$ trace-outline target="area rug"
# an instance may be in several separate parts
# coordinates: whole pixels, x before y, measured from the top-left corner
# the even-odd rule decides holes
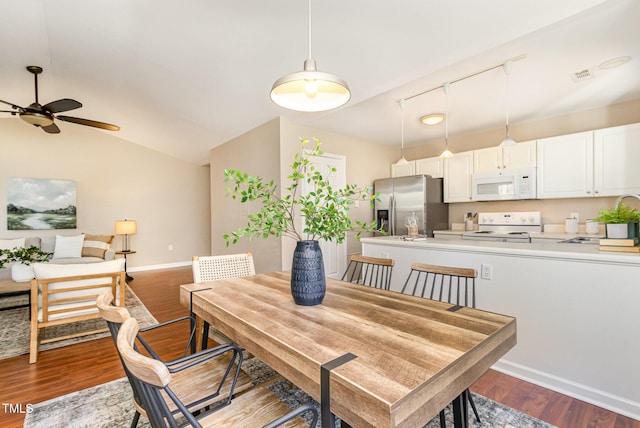
[[[97,427],[124,428],[130,426],[134,413],[131,397],[131,389],[126,378],[116,380],[33,405],[33,411],[25,416],[24,428],[72,428]],[[477,428],[553,428],[553,426],[477,394],[474,394],[474,400],[477,405],[482,421],[479,425],[470,414],[470,427]],[[268,387],[292,409],[304,404],[311,404],[319,408],[318,403],[300,389],[292,385],[286,380],[280,380],[273,383]],[[254,358],[243,363],[244,370],[256,384],[269,379],[278,374]],[[426,428],[439,428],[439,417],[426,424]],[[148,428],[149,424],[145,417],[140,417],[138,428]],[[451,411],[447,409],[447,426],[454,426]],[[340,428],[339,419],[336,426]]]
[[[0,359],[8,358],[29,353],[29,341],[30,331],[29,308],[25,307],[0,312]],[[63,336],[79,332],[93,330],[106,327],[105,321],[101,319],[96,319],[46,328],[45,333],[45,338]],[[140,300],[130,288],[126,286],[125,299],[125,305],[132,316],[137,319],[141,326],[150,326],[158,323]],[[110,332],[106,332],[48,343],[39,346],[41,351],[67,346],[72,344],[109,336]],[[12,306],[27,301],[27,296],[14,296],[0,299],[0,306]]]

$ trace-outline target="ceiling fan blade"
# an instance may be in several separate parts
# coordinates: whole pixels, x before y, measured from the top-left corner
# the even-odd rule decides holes
[[[116,125],[91,120],[74,117],[64,116],[56,116],[57,119],[64,121],[98,128],[113,131],[117,131],[121,128]]]
[[[45,127],[41,127],[42,130],[48,133],[52,134],[56,134],[60,133],[60,130],[55,123],[52,123],[52,124]]]
[[[24,109],[24,108],[13,103],[8,102],[3,100],[0,100],[0,102],[10,106],[15,109],[25,110]]]
[[[0,113],[12,113],[10,114],[15,115],[19,112],[13,111],[0,110]]]
[[[82,107],[82,103],[72,99],[68,99],[60,99],[49,103],[43,106],[42,108],[52,113],[64,112]]]

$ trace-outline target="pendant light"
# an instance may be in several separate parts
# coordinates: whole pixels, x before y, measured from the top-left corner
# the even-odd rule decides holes
[[[404,99],[399,100],[399,105],[401,113],[401,157],[396,163],[396,165],[404,165],[408,164],[408,162],[404,156],[403,152],[404,148]]]
[[[270,95],[272,101],[280,106],[291,110],[307,112],[316,112],[329,110],[337,108],[348,102],[351,96],[350,90],[344,80],[334,74],[317,71],[316,63],[311,54],[311,0],[309,0],[309,57],[304,63],[303,71],[296,72],[283,76],[274,83]]]
[[[455,155],[449,150],[448,145],[448,119],[449,115],[448,110],[448,96],[450,85],[450,83],[446,82],[442,86],[443,90],[445,94],[445,149],[440,155],[441,158],[449,158]]]
[[[513,146],[517,143],[509,136],[509,76],[510,74],[512,61],[508,59],[503,65],[503,69],[506,76],[506,135],[504,140],[500,144],[501,147],[509,146]]]

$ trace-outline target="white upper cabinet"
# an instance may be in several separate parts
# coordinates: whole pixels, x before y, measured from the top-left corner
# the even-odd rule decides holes
[[[391,164],[391,177],[398,177],[416,175],[415,168],[415,161],[409,161],[405,164]]]
[[[593,131],[585,132],[542,139],[537,141],[537,163],[538,167],[537,182],[538,199],[555,198],[589,197],[594,195],[593,182]]]
[[[433,157],[429,158],[419,159],[415,161],[415,170],[416,174],[420,174],[429,175],[434,178],[443,178],[444,174],[443,167],[443,159],[439,157]]]
[[[507,169],[535,167],[537,162],[536,155],[536,140],[517,143],[515,146],[503,147],[494,147],[483,149],[474,150],[474,167],[473,171],[476,173],[485,172],[494,172]]]
[[[470,202],[472,198],[472,191],[471,182],[473,170],[473,162],[474,154],[472,150],[468,152],[456,153],[453,157],[444,159],[444,202],[450,203],[457,202]]]
[[[625,193],[640,193],[640,169],[638,165],[640,158],[640,123],[635,124],[602,129],[594,131],[594,193],[598,196],[618,196]]]
[[[640,158],[640,124],[633,124],[549,138],[538,140],[538,199],[604,196],[617,196],[627,193],[640,193],[640,169],[637,165]]]

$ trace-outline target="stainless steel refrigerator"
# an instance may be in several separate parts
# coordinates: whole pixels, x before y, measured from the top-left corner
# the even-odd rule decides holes
[[[375,201],[374,214],[379,227],[386,231],[387,235],[407,235],[408,231],[405,225],[405,218],[410,216],[414,213],[417,218],[418,234],[433,237],[433,230],[449,230],[448,217],[448,205],[443,202],[443,180],[426,175],[418,175],[374,180],[374,192],[379,193],[378,197],[380,201]]]

